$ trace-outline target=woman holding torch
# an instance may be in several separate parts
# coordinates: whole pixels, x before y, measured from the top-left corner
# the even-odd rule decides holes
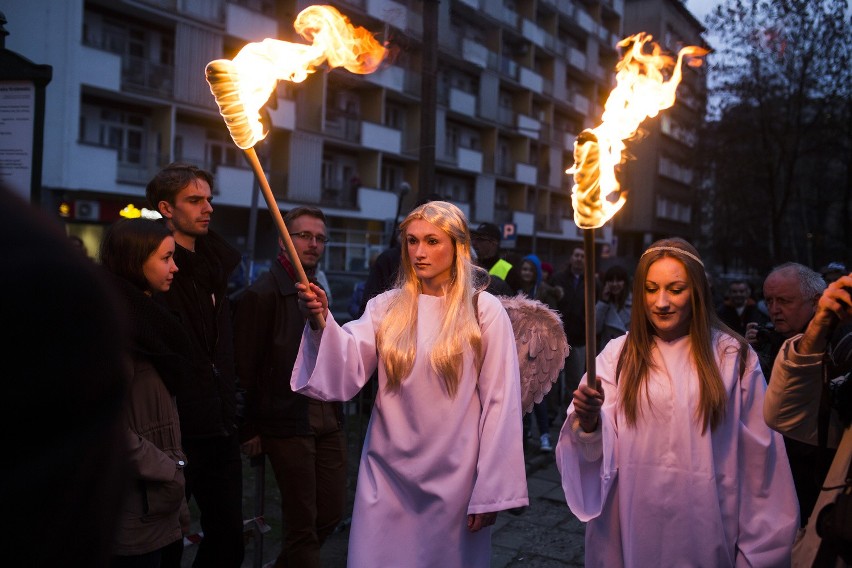
[[[361,459],[349,546],[348,567],[399,566],[486,567],[490,565],[490,529],[498,511],[528,505],[522,446],[520,381],[516,346],[509,317],[499,301],[484,290],[488,275],[471,263],[471,244],[465,216],[454,204],[435,200],[413,210],[400,225],[402,260],[396,287],[370,300],[362,317],[340,328],[328,311],[326,298],[320,287],[297,284],[305,313],[328,316],[325,330],[306,328],[291,379],[292,390],[323,400],[348,400],[355,396],[377,368],[379,387]]]
[[[586,566],[789,566],[791,549],[798,525],[796,497],[782,438],[764,424],[762,409],[766,384],[753,349],[715,317],[703,264],[696,250],[682,238],[657,241],[643,253],[637,268],[633,288],[634,303],[628,334],[611,340],[597,359],[596,389],[583,380],[574,395],[557,447],[557,460],[568,505],[586,527]]]

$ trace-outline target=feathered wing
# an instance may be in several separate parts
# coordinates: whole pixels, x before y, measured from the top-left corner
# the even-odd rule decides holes
[[[523,412],[527,413],[532,410],[534,403],[540,403],[545,395],[550,391],[564,365],[565,360],[570,350],[559,314],[541,302],[521,296],[509,297],[497,295],[507,312],[512,324],[519,359]]]

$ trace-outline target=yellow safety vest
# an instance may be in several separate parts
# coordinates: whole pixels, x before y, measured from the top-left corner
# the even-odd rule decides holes
[[[508,273],[512,268],[512,264],[511,264],[505,260],[500,259],[493,265],[489,271],[489,274],[501,278],[499,279],[505,280]]]

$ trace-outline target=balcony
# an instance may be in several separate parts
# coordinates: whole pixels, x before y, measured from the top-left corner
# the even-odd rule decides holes
[[[406,6],[390,0],[367,0],[366,10],[369,15],[388,24],[403,30],[409,29],[407,18],[409,11]]]
[[[407,73],[405,69],[396,65],[388,65],[373,73],[365,75],[364,78],[369,82],[400,93],[405,92],[406,76],[412,73]]]
[[[333,109],[329,109],[326,114],[324,129],[323,131],[326,135],[354,143],[359,143],[361,136],[361,122],[359,118],[343,112]]]
[[[215,186],[217,190],[216,202],[222,204],[250,207],[252,199],[252,192],[254,185],[254,175],[251,169],[220,165],[215,168],[216,182]],[[281,187],[281,176],[270,172],[266,172],[270,179],[270,184],[277,189]],[[275,196],[279,198],[283,197],[283,192],[278,191]]]
[[[515,61],[510,58],[506,56],[501,56],[503,57],[499,57],[498,70],[505,75],[514,80],[518,80],[518,70],[519,66]]]
[[[174,91],[174,67],[157,63],[143,58],[128,56],[123,56],[122,61],[122,89],[165,98],[172,98]]]
[[[451,110],[470,117],[476,116],[477,108],[477,97],[470,93],[454,88],[449,89],[448,105]]]
[[[581,70],[586,71],[587,67],[587,58],[585,54],[575,48],[572,47],[568,49],[568,62],[573,66]]]
[[[141,3],[160,8],[170,12],[192,17],[219,24],[224,23],[225,19],[225,0],[195,0],[191,2],[187,2],[176,0],[140,0]]]
[[[86,65],[80,66],[80,83],[116,92],[120,90],[121,66],[121,58],[116,54],[91,47],[82,47],[81,61],[86,61]]]
[[[500,21],[506,24],[513,29],[517,29],[519,17],[517,13],[513,10],[504,6],[498,9],[497,17]]]
[[[348,183],[341,180],[323,180],[320,201],[320,205],[324,207],[332,207],[337,208],[352,209],[356,208],[358,191],[357,188]]]
[[[472,172],[477,174],[482,173],[483,163],[483,157],[482,153],[474,150],[462,147],[459,147],[457,151],[457,165],[459,169]]]
[[[581,9],[577,9],[576,15],[577,17],[577,22],[581,28],[590,34],[594,35],[597,31],[597,24],[594,20],[589,13]]]
[[[277,109],[268,109],[270,121],[275,128],[293,131],[296,127],[296,106],[294,101],[289,99],[277,98]]]
[[[545,45],[546,35],[543,29],[533,22],[525,18],[522,18],[521,32],[524,37],[539,47],[544,47]]]
[[[274,11],[274,5],[271,14],[261,9],[263,4],[258,0],[251,2],[243,0],[239,3],[228,3],[226,13],[226,33],[231,36],[243,39],[247,42],[259,42],[266,38],[276,38],[278,34]],[[194,4],[191,2],[184,2],[188,5]]]
[[[497,119],[501,124],[514,127],[515,125],[515,112],[510,108],[504,107],[500,106],[502,107],[498,107],[497,115]]]
[[[540,137],[542,126],[541,122],[531,117],[519,113],[517,116],[517,122],[516,127],[520,134],[536,141]]]
[[[480,67],[485,68],[488,62],[488,51],[487,47],[476,41],[464,37],[461,42],[461,50],[463,59]]]
[[[589,114],[591,105],[589,99],[581,94],[576,92],[572,93],[569,93],[568,101],[570,105],[580,113],[587,116]]]
[[[514,177],[517,182],[529,185],[536,185],[537,177],[537,168],[532,165],[518,162],[515,165]]]
[[[402,135],[401,131],[377,124],[369,122],[361,122],[361,136],[360,143],[363,147],[389,153],[400,154],[402,145]]]
[[[542,76],[528,68],[524,67],[519,68],[518,81],[528,89],[539,94],[543,93],[544,85],[544,80]]]

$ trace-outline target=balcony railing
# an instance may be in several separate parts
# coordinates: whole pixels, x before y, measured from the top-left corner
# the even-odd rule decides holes
[[[166,97],[172,97],[174,90],[174,67],[157,63],[138,57],[122,56],[122,88],[139,92]]]
[[[326,116],[324,132],[328,135],[351,142],[359,142],[361,133],[361,121],[353,116],[329,109]]]
[[[144,153],[138,150],[123,148],[112,148],[117,152],[116,156],[117,160],[117,182],[135,185],[146,185],[158,171],[169,163],[169,157],[164,154],[150,154]]]
[[[346,208],[351,209],[357,207],[357,188],[346,182],[345,183],[339,180],[324,180],[323,184],[320,202],[320,206],[339,208]]]

